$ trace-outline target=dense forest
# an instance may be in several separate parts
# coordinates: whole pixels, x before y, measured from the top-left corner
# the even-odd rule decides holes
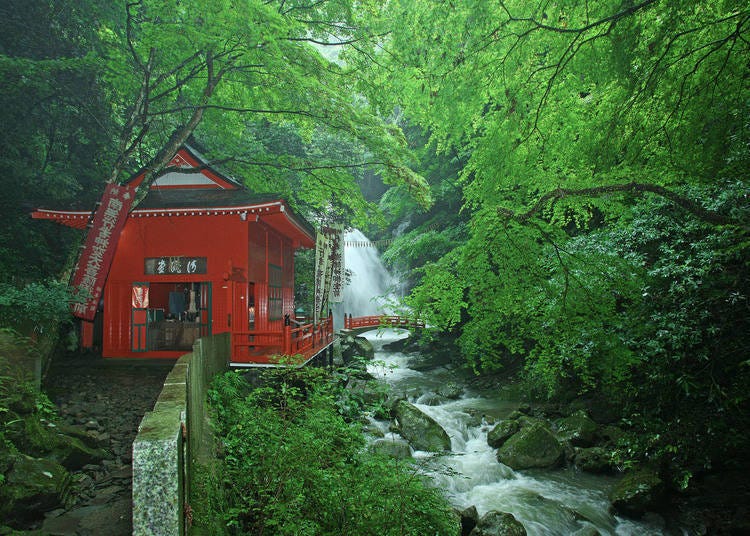
[[[0,35],[1,191],[0,214],[0,324],[27,335],[56,321],[66,338],[71,330],[66,283],[82,237],[77,231],[30,220],[29,211],[40,206],[83,210],[94,206],[107,183],[119,182],[146,168],[149,181],[165,173],[176,148],[188,141],[253,191],[281,193],[297,211],[316,224],[341,223],[388,242],[382,257],[410,288],[400,306],[419,315],[431,326],[424,338],[450,340],[461,363],[479,376],[519,378],[530,398],[564,403],[582,397],[609,406],[630,429],[617,454],[621,467],[647,462],[661,467],[675,490],[689,490],[707,472],[748,468],[750,417],[750,235],[750,7],[743,1],[625,0],[526,2],[519,0],[322,0],[175,0],[169,1],[5,0],[0,5],[5,30]]]

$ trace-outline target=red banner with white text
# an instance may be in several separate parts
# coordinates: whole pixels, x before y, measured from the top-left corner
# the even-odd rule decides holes
[[[82,300],[71,305],[74,316],[90,321],[94,319],[97,307],[122,229],[125,223],[134,199],[134,191],[127,187],[109,183],[105,189],[101,201],[94,215],[92,225],[88,233],[84,247],[75,269],[72,285],[76,294]]]

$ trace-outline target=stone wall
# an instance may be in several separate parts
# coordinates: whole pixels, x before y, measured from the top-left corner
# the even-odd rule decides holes
[[[214,375],[228,369],[230,350],[230,336],[226,333],[198,340],[193,347],[193,352],[180,358],[166,378],[163,389],[152,411],[145,414],[133,445],[133,535],[140,536],[152,535],[177,536],[185,534],[185,505],[190,503],[189,474],[195,465],[208,466],[213,456],[213,438],[209,424],[205,401],[207,389]]]

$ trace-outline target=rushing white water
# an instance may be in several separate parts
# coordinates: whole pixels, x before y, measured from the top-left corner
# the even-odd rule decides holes
[[[601,534],[627,536],[664,534],[660,528],[611,515],[608,493],[614,483],[614,478],[586,474],[573,469],[515,471],[497,461],[494,450],[487,444],[487,432],[492,428],[482,416],[506,416],[514,407],[513,403],[471,391],[465,385],[463,396],[457,400],[442,399],[433,393],[441,384],[462,382],[455,371],[443,368],[422,372],[408,368],[409,358],[401,353],[383,351],[382,345],[404,335],[389,330],[366,334],[376,348],[375,364],[369,368],[371,374],[389,384],[396,392],[405,393],[411,402],[438,422],[451,438],[451,454],[437,456],[424,452],[414,452],[413,456],[421,461],[437,487],[444,490],[452,504],[460,509],[475,505],[480,515],[492,510],[511,513],[523,524],[529,535],[562,535],[589,534],[593,527]]]
[[[334,309],[334,324],[336,329],[343,327],[343,315],[363,316],[378,315],[391,312],[388,301],[395,297],[394,293],[397,286],[397,282],[383,265],[376,248],[364,234],[356,229],[346,233],[344,238],[345,246],[344,255],[345,267],[351,274],[350,279],[344,290],[344,299],[343,304],[337,304]]]
[[[529,535],[560,535],[591,534],[592,528],[605,535],[644,536],[664,534],[659,528],[611,515],[608,493],[615,481],[611,478],[587,474],[571,469],[515,471],[497,461],[495,451],[487,442],[487,434],[491,427],[488,423],[507,417],[519,403],[502,399],[495,393],[476,392],[463,383],[457,371],[442,367],[425,372],[409,368],[410,358],[402,353],[383,351],[383,345],[406,335],[403,331],[379,330],[366,333],[376,350],[375,360],[368,369],[375,377],[389,384],[394,392],[402,394],[441,425],[451,438],[451,453],[437,456],[426,452],[413,452],[413,457],[421,463],[438,488],[443,490],[454,506],[461,509],[475,505],[480,516],[492,510],[511,513],[524,525]],[[387,312],[387,296],[392,294],[395,282],[383,265],[374,247],[360,247],[369,240],[360,232],[354,231],[346,235],[346,241],[352,243],[345,251],[346,266],[352,273],[351,281],[345,289],[343,311],[358,316]],[[449,382],[460,385],[464,392],[458,400],[449,400],[436,395],[436,391]],[[375,423],[384,433],[388,433],[388,422]]]

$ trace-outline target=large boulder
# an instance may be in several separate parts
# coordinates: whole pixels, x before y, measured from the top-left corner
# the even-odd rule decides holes
[[[52,460],[35,458],[22,454],[18,454],[12,458],[12,466],[5,476],[5,481],[0,488],[0,518],[11,523],[21,522],[41,518],[45,512],[64,505],[69,492],[70,475],[64,467]]]
[[[495,511],[490,511],[483,516],[478,522],[476,527],[470,532],[470,536],[526,536],[527,533],[524,527],[512,514]]]
[[[341,348],[341,354],[343,361],[347,364],[359,357],[369,360],[374,359],[374,348],[372,344],[367,338],[359,336],[347,335],[342,337],[340,342]]]
[[[459,516],[461,524],[461,536],[468,536],[477,525],[479,520],[478,512],[476,506],[472,505],[459,512]]]
[[[443,428],[431,417],[412,404],[404,400],[400,400],[394,407],[395,415],[399,425],[399,432],[411,445],[414,449],[432,452],[440,452],[450,450],[451,446],[450,438]]]
[[[574,450],[573,462],[577,468],[583,471],[591,473],[605,473],[613,470],[611,451],[601,447],[594,447],[582,448],[576,447]]]
[[[499,448],[511,437],[519,431],[521,427],[518,421],[514,420],[506,420],[500,422],[489,431],[487,437],[488,445],[493,448]]]
[[[610,498],[613,508],[619,513],[632,517],[640,517],[646,512],[659,508],[665,490],[663,482],[657,472],[648,468],[640,468],[625,475],[615,486],[610,493]]]
[[[586,447],[593,445],[596,439],[598,430],[598,425],[588,416],[584,410],[579,410],[569,416],[557,422],[557,428],[559,437],[575,446]]]
[[[564,450],[562,445],[547,427],[539,422],[523,428],[504,443],[497,451],[497,460],[515,470],[555,467],[560,464],[564,458]]]

